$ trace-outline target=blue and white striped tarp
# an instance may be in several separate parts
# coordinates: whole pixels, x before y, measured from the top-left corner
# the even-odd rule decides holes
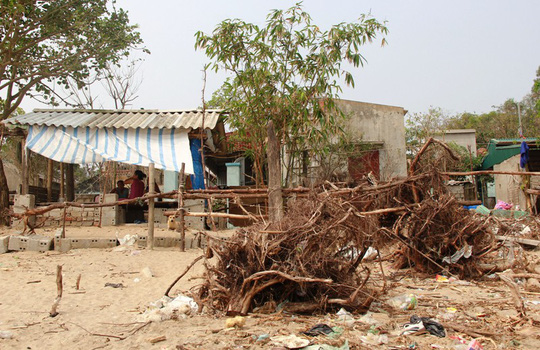
[[[61,127],[41,125],[30,125],[26,142],[27,147],[34,152],[59,162],[79,164],[95,163],[106,160],[143,166],[155,163],[155,168],[180,172],[181,163],[185,163],[185,172],[193,174],[193,167],[187,129],[145,129],[139,128],[131,129],[76,127]]]

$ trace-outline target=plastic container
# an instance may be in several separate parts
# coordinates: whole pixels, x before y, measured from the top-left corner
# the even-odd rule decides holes
[[[394,308],[396,309],[407,310],[412,310],[416,308],[418,304],[417,297],[413,294],[407,294],[409,295],[403,294],[405,295],[400,295],[392,298],[388,300],[388,304]]]

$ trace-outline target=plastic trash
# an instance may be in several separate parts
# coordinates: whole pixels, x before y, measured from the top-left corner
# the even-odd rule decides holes
[[[442,261],[448,264],[454,264],[458,262],[462,257],[465,258],[470,258],[472,254],[472,248],[474,247],[466,244],[461,249],[457,251],[450,257],[444,257]]]
[[[239,316],[235,316],[237,317],[226,319],[225,324],[225,328],[241,328],[245,325],[246,319],[245,321],[245,317]]]
[[[348,325],[352,325],[355,321],[353,315],[349,312],[347,311],[343,308],[341,308],[337,313],[339,322],[342,322]]]
[[[284,347],[290,349],[303,348],[309,345],[310,341],[307,339],[299,337],[295,335],[288,335],[286,336],[274,336],[270,338],[270,339],[273,344],[273,345],[278,346]]]
[[[118,234],[118,230],[116,233],[116,237],[118,241],[121,246],[133,246],[136,242],[138,238],[138,235],[130,235],[128,234],[123,237],[124,238],[119,238]]]
[[[12,339],[13,337],[13,333],[10,331],[0,331],[0,339]]]
[[[416,308],[418,304],[417,297],[413,294],[404,295],[400,295],[389,299],[387,303],[392,307],[396,309],[407,310],[412,310]]]
[[[268,334],[262,334],[258,336],[254,336],[254,338],[256,342],[260,342],[265,340],[269,338],[271,336]]]
[[[301,333],[308,336],[312,336],[313,337],[321,335],[327,335],[334,332],[332,328],[325,324],[317,324],[307,331]]]
[[[345,340],[344,344],[341,346],[334,346],[326,344],[322,344],[310,345],[303,348],[301,349],[304,350],[350,350],[349,343],[348,345],[348,340]]]
[[[146,267],[141,270],[141,274],[145,277],[149,278],[154,277],[154,275],[150,268],[148,267]]]
[[[512,204],[504,202],[505,201],[499,200],[496,204],[494,208],[494,209],[511,210],[513,206]]]
[[[373,345],[380,345],[388,343],[388,339],[387,335],[383,334],[384,335],[371,333],[367,332],[369,333],[365,336],[360,336],[361,341],[368,344]]]
[[[482,205],[480,205],[474,210],[478,213],[485,216],[489,216],[491,212],[488,208]]]
[[[105,287],[120,288],[124,288],[124,285],[121,283],[105,283]]]
[[[441,338],[447,336],[444,327],[440,323],[435,320],[431,319],[427,317],[420,317],[413,315],[410,319],[410,323],[404,324],[404,330],[401,335],[411,334],[415,333],[424,329],[431,334]]]
[[[140,322],[158,322],[173,319],[177,319],[180,317],[185,317],[198,311],[198,304],[191,298],[180,294],[180,295],[173,299],[165,296],[158,300],[149,304],[149,306],[145,312],[138,317]]]

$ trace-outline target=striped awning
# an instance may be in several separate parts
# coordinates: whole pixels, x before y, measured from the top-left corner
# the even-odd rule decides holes
[[[175,171],[180,171],[181,164],[185,162],[185,172],[193,174],[193,166],[190,149],[187,129],[111,128],[76,127],[39,125],[30,125],[25,145],[34,152],[59,162],[81,164],[100,162],[106,160],[143,166],[148,166],[151,162],[159,169]]]

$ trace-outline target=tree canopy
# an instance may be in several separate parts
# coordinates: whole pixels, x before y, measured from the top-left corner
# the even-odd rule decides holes
[[[335,110],[333,100],[341,90],[340,80],[344,79],[347,84],[354,86],[354,78],[348,67],[357,67],[366,61],[361,53],[361,46],[374,40],[378,34],[387,34],[385,24],[363,14],[356,23],[340,23],[324,31],[314,24],[310,16],[298,4],[286,10],[273,10],[269,14],[263,27],[237,19],[220,22],[211,34],[196,33],[196,48],[202,49],[211,60],[210,68],[227,71],[231,76],[223,85],[219,94],[221,105],[230,112],[229,123],[243,141],[250,144],[257,177],[261,180],[265,152],[266,124],[272,120],[279,140],[284,144],[291,159],[302,152],[318,152],[327,141],[339,135],[338,119],[344,115]]]
[[[508,99],[491,111],[479,114],[466,112],[453,115],[446,113],[440,108],[430,108],[428,112],[409,115],[407,122],[407,144],[410,151],[420,145],[429,137],[449,129],[476,129],[477,147],[486,147],[490,139],[499,138],[519,138],[519,114],[520,112],[524,137],[540,138],[540,67],[534,79],[530,94],[526,95],[520,102],[513,99]]]
[[[129,23],[127,12],[115,6],[115,1],[101,0],[47,0],[39,1],[17,0],[0,0],[1,7],[0,22],[0,97],[2,104],[2,120],[10,115],[20,104],[27,95],[39,96],[48,101],[54,98],[53,83],[67,84],[68,77],[81,81],[94,69],[104,68],[108,64],[115,63],[129,54],[130,49],[142,45],[142,40],[136,26]]]

